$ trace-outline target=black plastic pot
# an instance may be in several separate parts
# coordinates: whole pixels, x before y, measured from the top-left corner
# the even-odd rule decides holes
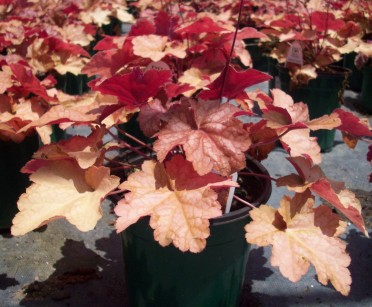
[[[22,142],[18,144],[11,141],[0,141],[0,230],[4,231],[9,229],[12,224],[12,220],[18,210],[17,207],[17,202],[20,195],[24,192],[29,184],[29,175],[20,173],[20,169],[30,160],[33,154],[38,149],[39,143],[38,136],[34,135],[29,137],[28,137]]]
[[[342,98],[346,83],[345,81],[350,73],[350,70],[342,67],[335,66],[331,67],[332,71],[327,72],[319,71],[316,79],[311,79],[306,86],[300,86],[296,87],[292,86],[288,69],[282,65],[278,65],[279,78],[281,85],[281,89],[287,93],[293,98],[295,102],[303,102],[307,104],[309,111],[310,119],[314,119],[333,112],[336,108],[340,107],[340,103]],[[311,135],[317,137],[317,140],[322,152],[328,152],[332,150],[334,142],[335,130],[320,130],[312,132]]]
[[[144,218],[124,231],[122,235],[126,283],[128,292],[129,306],[156,307],[160,306],[166,307],[206,306],[210,307],[219,306],[238,306],[244,278],[249,246],[245,239],[244,227],[250,220],[248,213],[249,209],[245,207],[211,220],[211,234],[207,241],[207,246],[201,253],[195,254],[188,252],[184,253],[172,246],[162,247],[153,239],[153,231],[149,225],[149,218]],[[257,205],[266,202],[271,194],[271,182],[268,178],[246,176],[245,179],[253,180],[252,188],[257,194],[252,202]],[[269,174],[259,162],[250,160],[248,164],[248,171]]]

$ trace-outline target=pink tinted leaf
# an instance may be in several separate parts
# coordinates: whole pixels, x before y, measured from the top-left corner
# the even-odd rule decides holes
[[[250,141],[248,133],[243,127],[242,123],[233,116],[239,109],[229,104],[221,104],[217,101],[201,101],[195,102],[191,101],[192,110],[185,110],[173,114],[168,123],[157,135],[159,139],[154,143],[154,148],[160,161],[164,160],[169,152],[176,146],[182,145],[185,151],[187,159],[192,162],[195,170],[201,175],[207,174],[213,169],[219,172],[223,175],[228,175],[237,170],[244,168],[245,164],[245,157],[244,152],[250,147]]]
[[[215,32],[219,33],[227,30],[219,25],[219,24],[209,17],[205,16],[200,18],[196,21],[182,28],[176,30],[176,33],[183,35],[194,34],[206,33]]]

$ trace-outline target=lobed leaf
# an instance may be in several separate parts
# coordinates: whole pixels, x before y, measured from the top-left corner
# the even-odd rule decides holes
[[[30,179],[33,183],[20,198],[18,202],[18,208],[20,212],[16,214],[11,231],[13,235],[22,235],[35,229],[42,225],[47,223],[52,219],[64,217],[81,231],[88,231],[93,229],[102,215],[100,207],[101,201],[107,194],[118,186],[119,182],[119,178],[114,176],[110,176],[109,169],[105,167],[91,167],[85,171],[79,168],[77,164],[64,160],[51,161],[30,175]]]

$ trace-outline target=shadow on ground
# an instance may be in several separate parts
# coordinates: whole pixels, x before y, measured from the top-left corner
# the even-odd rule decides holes
[[[96,241],[97,252],[87,247],[84,242],[67,239],[61,249],[63,257],[54,264],[55,271],[46,281],[36,281],[23,287],[23,292],[26,294],[20,303],[20,306],[72,306],[123,306],[123,302],[125,298],[123,269],[121,252],[121,245],[118,245],[118,236],[113,232],[109,238],[103,238]]]

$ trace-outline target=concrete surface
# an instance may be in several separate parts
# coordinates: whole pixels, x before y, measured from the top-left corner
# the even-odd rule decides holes
[[[105,215],[95,230],[87,233],[80,232],[63,220],[55,221],[40,231],[35,231],[21,237],[12,237],[6,234],[0,235],[0,307],[23,306],[75,306],[106,307],[127,306],[123,270],[120,236],[115,233],[112,223],[115,218],[111,211],[110,201],[105,201],[104,207]],[[269,259],[272,249],[252,247],[247,266],[246,279],[241,306],[372,306],[372,268],[371,263],[372,241],[350,226],[345,236],[352,259],[351,270],[353,281],[350,295],[345,297],[338,293],[331,287],[322,286],[317,282],[314,270],[310,271],[300,282],[293,284],[280,275],[277,269],[270,266]],[[366,161],[367,143],[360,142],[354,152],[346,147],[341,141],[339,132],[336,136],[336,144],[332,152],[323,155],[322,167],[330,178],[345,181],[348,188],[352,189],[362,200],[365,211],[370,213],[372,184],[366,179],[372,171],[370,164]],[[274,177],[288,173],[288,169],[292,170],[292,166],[288,163],[283,162],[283,151],[278,147],[267,161],[262,162]],[[273,190],[269,203],[275,206],[286,190],[281,188]],[[357,94],[350,92],[347,96],[348,107],[353,109],[353,100],[357,99]]]

